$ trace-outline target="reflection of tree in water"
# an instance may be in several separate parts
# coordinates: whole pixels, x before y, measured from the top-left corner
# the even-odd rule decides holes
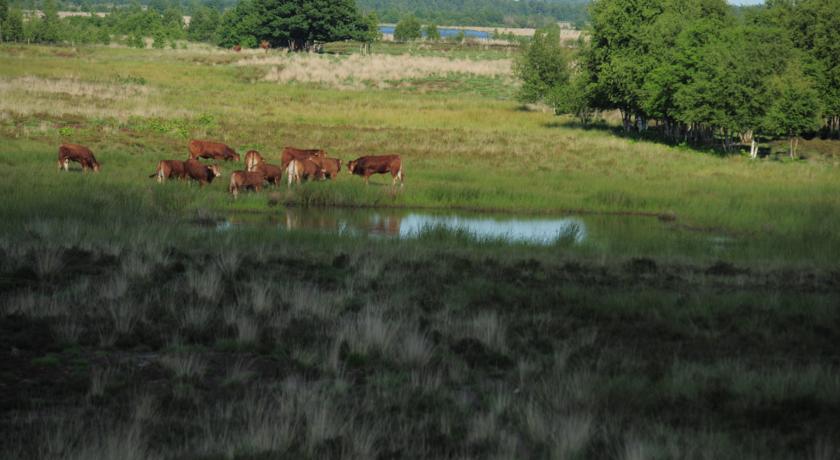
[[[340,226],[340,222],[337,216],[329,212],[317,212],[302,210],[287,209],[286,214],[286,226],[287,230],[314,229],[339,230]]]
[[[396,214],[388,215],[375,214],[371,216],[369,228],[372,233],[375,233],[399,236],[400,234],[402,216]]]
[[[396,213],[392,214],[385,214],[352,210],[346,211],[334,210],[287,209],[285,215],[286,230],[316,229],[334,231],[349,231],[355,233],[367,233],[399,236],[400,232],[402,216]]]

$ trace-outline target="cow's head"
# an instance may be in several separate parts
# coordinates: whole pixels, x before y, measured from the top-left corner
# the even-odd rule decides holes
[[[99,170],[101,169],[100,164],[96,161],[94,160],[92,163],[92,167],[93,171],[97,173],[101,171]]]
[[[354,159],[353,161],[349,161],[347,164],[348,171],[352,174],[355,172],[356,162]]]
[[[218,165],[214,164],[207,167],[212,173],[213,177],[218,177],[222,176],[221,169]]]
[[[233,157],[234,161],[239,162],[241,161],[241,157],[240,154],[236,153],[235,152],[232,156],[232,159]]]

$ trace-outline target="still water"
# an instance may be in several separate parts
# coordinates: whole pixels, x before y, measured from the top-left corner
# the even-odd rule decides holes
[[[484,39],[488,39],[492,36],[490,33],[483,31],[460,29],[438,28],[438,31],[442,38],[456,37],[463,30],[465,38]],[[382,34],[393,34],[396,26],[380,26],[379,29]],[[425,31],[423,31],[424,37],[425,35]]]
[[[216,230],[223,231],[246,227],[262,227],[278,233],[289,231],[311,231],[352,236],[368,236],[407,239],[422,237],[432,232],[459,232],[477,240],[487,240],[538,245],[549,245],[561,242],[566,245],[582,245],[593,242],[632,238],[632,235],[644,235],[645,239],[652,237],[661,241],[663,231],[673,233],[655,218],[619,216],[561,216],[557,217],[495,214],[468,212],[442,212],[423,210],[385,209],[297,208],[281,208],[279,212],[265,213],[244,213],[231,215],[226,219],[216,223]]]

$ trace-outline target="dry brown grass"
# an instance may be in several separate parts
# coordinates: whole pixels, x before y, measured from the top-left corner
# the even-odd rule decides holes
[[[354,55],[340,58],[309,54],[290,54],[261,58],[256,56],[238,61],[235,66],[273,66],[263,78],[268,81],[283,82],[317,83],[340,88],[360,88],[366,85],[388,86],[388,82],[410,79],[415,79],[456,74],[476,76],[512,78],[512,61],[507,59],[495,60],[450,59],[442,57],[426,57],[403,55],[399,56],[381,55]]]
[[[56,115],[76,115],[92,117],[113,117],[119,119],[126,119],[131,116],[154,117],[186,116],[192,112],[182,109],[172,109],[161,103],[156,90],[143,85],[85,81],[74,77],[53,79],[29,76],[14,78],[0,78],[0,113],[12,113],[22,115],[45,113]]]

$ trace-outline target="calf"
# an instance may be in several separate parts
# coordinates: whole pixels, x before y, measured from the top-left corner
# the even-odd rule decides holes
[[[193,159],[190,159],[184,162],[185,177],[187,177],[192,180],[198,181],[202,187],[206,184],[210,184],[217,177],[221,177],[221,171],[218,165],[212,165],[206,166],[197,160]]]
[[[251,172],[255,171],[258,164],[264,162],[264,159],[259,152],[254,150],[251,150],[246,153],[245,158],[245,164],[247,172]]]
[[[308,159],[300,160],[296,159],[289,162],[288,173],[288,186],[291,187],[292,183],[296,181],[299,185],[303,180],[316,179],[321,180],[325,179],[325,175],[323,169],[319,167],[316,163]]]
[[[255,171],[262,173],[264,177],[264,180],[275,185],[275,186],[279,185],[282,180],[282,176],[283,170],[278,166],[269,163],[261,162],[256,167]]]
[[[158,182],[162,183],[164,179],[173,179],[171,178],[185,179],[186,175],[186,169],[185,171],[184,161],[176,160],[161,160],[158,164],[156,171],[148,177],[157,177]]]
[[[228,146],[222,143],[200,140],[190,140],[189,147],[190,159],[196,159],[200,158],[217,160],[231,161],[231,160],[239,162],[241,159],[240,155]]]
[[[341,168],[341,163],[340,159],[322,157],[318,156],[314,156],[309,159],[315,163],[324,170],[325,176],[330,179],[335,179],[339,172]]]
[[[347,164],[349,172],[354,175],[359,175],[364,177],[366,186],[368,183],[369,177],[374,174],[383,174],[390,173],[392,176],[392,186],[395,186],[397,179],[399,179],[402,187],[404,179],[404,174],[401,165],[401,157],[398,155],[385,155],[383,156],[365,156],[349,162]]]
[[[240,189],[243,190],[252,189],[257,192],[259,192],[265,179],[265,177],[262,172],[234,171],[231,175],[229,187],[229,192],[234,196],[232,197],[237,198]]]
[[[63,169],[69,171],[69,161],[77,162],[82,166],[82,170],[86,172],[89,168],[96,172],[100,172],[100,164],[98,163],[91,150],[84,146],[76,144],[63,144],[59,147],[58,154],[58,163],[59,171]]]
[[[326,157],[325,151],[320,149],[300,149],[292,147],[285,147],[281,154],[281,166],[284,171],[286,171],[291,161],[296,159],[301,160],[309,159],[315,156]]]

